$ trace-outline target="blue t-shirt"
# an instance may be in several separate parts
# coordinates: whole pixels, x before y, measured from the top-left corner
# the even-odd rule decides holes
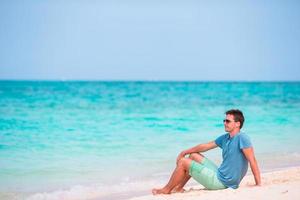
[[[218,170],[217,176],[220,181],[226,186],[234,189],[238,188],[240,182],[247,172],[248,168],[248,162],[241,149],[252,147],[250,139],[246,134],[240,132],[232,138],[230,138],[229,132],[219,137],[214,142],[222,149],[222,153],[223,161]]]

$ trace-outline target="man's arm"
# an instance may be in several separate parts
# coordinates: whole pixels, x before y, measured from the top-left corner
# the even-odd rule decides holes
[[[242,149],[243,152],[247,160],[249,161],[252,172],[254,176],[256,185],[260,186],[261,184],[261,182],[260,171],[255,157],[253,147],[248,148]]]
[[[189,149],[183,151],[178,155],[177,160],[177,161],[181,159],[180,158],[184,157],[185,155],[195,153],[208,151],[208,150],[218,147],[216,143],[214,142],[216,141],[212,141],[204,144],[200,144]]]

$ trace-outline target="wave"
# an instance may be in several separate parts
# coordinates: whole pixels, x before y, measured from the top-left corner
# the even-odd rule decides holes
[[[111,199],[127,199],[134,196],[139,195],[143,195],[149,193],[153,187],[161,186],[164,183],[161,181],[137,181],[135,182],[123,182],[116,185],[94,185],[90,186],[82,185],[77,185],[73,186],[69,189],[65,190],[58,190],[50,192],[42,192],[33,194],[25,198],[27,200],[71,200],[104,199],[106,200]]]

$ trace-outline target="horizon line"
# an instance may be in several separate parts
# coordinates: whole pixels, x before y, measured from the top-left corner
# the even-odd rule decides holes
[[[9,81],[24,82],[274,82],[272,83],[279,82],[277,83],[284,82],[290,82],[294,83],[296,82],[300,82],[300,80],[202,80],[190,79],[192,80],[184,79],[181,80],[179,79],[133,79],[0,79],[1,82]]]

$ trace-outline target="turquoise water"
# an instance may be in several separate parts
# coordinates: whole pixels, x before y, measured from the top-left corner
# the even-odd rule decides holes
[[[114,197],[120,199],[131,193],[147,191],[152,187],[164,183],[175,165],[175,160],[179,152],[194,145],[212,140],[224,133],[222,121],[226,110],[236,108],[243,110],[246,120],[243,130],[251,137],[259,163],[264,172],[272,169],[300,165],[300,82],[280,83],[266,82],[246,83],[224,82],[74,82],[0,81],[0,199],[12,198],[45,199],[87,199],[92,198],[109,199]],[[216,149],[206,154],[218,164],[221,159],[221,151]]]

